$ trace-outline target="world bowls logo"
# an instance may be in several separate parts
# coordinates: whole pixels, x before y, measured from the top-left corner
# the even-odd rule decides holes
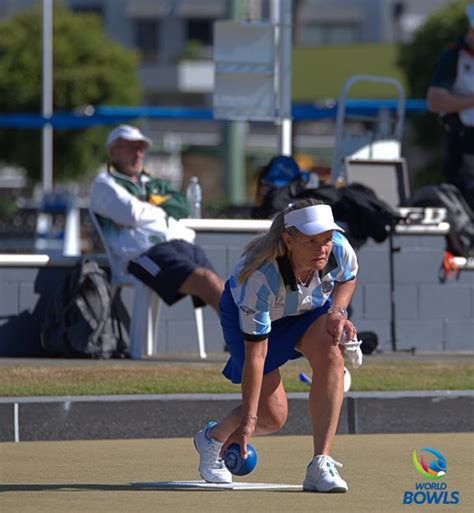
[[[446,458],[438,451],[432,448],[425,447],[419,450],[418,455],[416,450],[413,451],[412,458],[413,464],[418,473],[426,479],[422,482],[416,482],[413,490],[406,490],[403,494],[402,505],[426,505],[430,506],[430,511],[434,511],[433,506],[456,505],[461,503],[461,498],[459,490],[449,490],[447,481],[439,482],[447,473]],[[440,511],[445,511],[445,509],[440,509]]]
[[[438,451],[432,448],[422,448],[420,451],[420,459],[417,458],[416,450],[413,451],[412,459],[415,469],[424,477],[433,480],[438,480],[444,477],[447,472],[446,458]]]

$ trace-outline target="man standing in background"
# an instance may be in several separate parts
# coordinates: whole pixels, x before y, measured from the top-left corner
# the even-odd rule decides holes
[[[427,103],[430,111],[440,114],[445,130],[444,164],[443,169],[445,181],[454,185],[460,189],[471,208],[474,209],[474,3],[470,3],[466,10],[466,14],[469,26],[465,35],[442,53],[435,69],[430,86],[427,93]]]

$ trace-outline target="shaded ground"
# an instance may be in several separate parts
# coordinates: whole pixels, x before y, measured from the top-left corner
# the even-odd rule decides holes
[[[54,442],[0,443],[0,504],[2,513],[83,512],[117,513],[126,512],[155,513],[220,513],[231,508],[235,512],[309,513],[313,511],[343,513],[386,513],[410,511],[472,511],[474,496],[474,436],[470,434],[425,434],[402,435],[341,435],[336,438],[333,456],[345,464],[342,473],[349,483],[350,491],[343,495],[310,494],[298,490],[284,491],[226,491],[162,490],[131,485],[138,482],[199,479],[197,471],[197,457],[190,439]],[[301,484],[311,452],[311,440],[309,436],[274,437],[255,438],[254,444],[259,456],[259,464],[253,473],[238,481]],[[411,459],[412,452],[425,447],[435,448],[445,456],[447,461],[447,475],[439,482],[445,484],[447,501],[453,491],[459,491],[461,502],[457,505],[406,506],[402,502],[405,491],[415,491],[415,483],[427,481],[414,469]]]

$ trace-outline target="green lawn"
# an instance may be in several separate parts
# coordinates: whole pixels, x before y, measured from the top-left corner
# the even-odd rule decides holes
[[[231,384],[221,376],[222,363],[199,362],[187,363],[116,361],[93,361],[76,364],[72,362],[45,364],[39,363],[24,365],[0,366],[0,396],[82,395],[93,394],[157,394],[180,393],[210,393],[239,392],[240,387]],[[390,359],[377,357],[366,357],[362,368],[351,370],[352,380],[352,391],[431,390],[439,390],[474,389],[474,358],[469,356],[461,358],[412,358]],[[289,363],[282,368],[282,374],[287,391],[291,392],[308,390],[308,386],[299,382],[299,373],[304,372],[310,375],[308,364],[301,359]]]
[[[390,77],[400,81],[405,86],[401,70],[396,66],[397,48],[395,44],[360,44],[358,45],[339,45],[309,48],[294,48],[292,56],[292,93],[293,101],[313,101],[328,98],[337,98],[345,81],[353,75],[360,74]],[[361,98],[396,98],[396,91],[393,87],[365,82],[353,87],[349,96]]]

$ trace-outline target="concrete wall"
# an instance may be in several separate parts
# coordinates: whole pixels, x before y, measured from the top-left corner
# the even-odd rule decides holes
[[[401,250],[394,254],[396,329],[398,350],[414,347],[419,351],[474,351],[474,271],[462,271],[458,280],[449,280],[445,283],[438,283],[438,272],[443,255],[444,241],[443,236],[395,236],[395,244]],[[0,267],[0,356],[29,356],[41,354],[39,342],[39,331],[52,291],[66,276],[74,260],[66,260],[43,268],[6,266]],[[353,311],[352,318],[360,331],[375,331],[379,338],[379,347],[386,352],[391,350],[390,312],[389,251],[388,241],[379,245],[368,241],[358,252],[360,271],[357,289],[352,304]],[[171,308],[163,307],[157,346],[160,353],[197,352],[197,340],[191,301],[187,298]],[[251,235],[200,232],[197,241],[204,248],[220,276],[228,275],[244,244]],[[207,307],[204,316],[207,352],[223,351],[223,341],[216,313]],[[129,309],[133,299],[131,289],[122,291],[123,304]]]
[[[401,249],[394,255],[395,291],[395,310],[397,341],[397,349],[407,349],[413,346],[419,351],[433,351],[474,350],[474,271],[461,271],[458,280],[448,280],[444,283],[439,282],[438,275],[445,245],[443,236],[397,236],[394,244]],[[360,266],[358,287],[353,302],[353,317],[360,331],[369,330],[377,332],[383,350],[389,350],[391,345],[390,324],[389,250],[388,243],[378,244],[368,242],[358,253]]]
[[[458,280],[449,280],[444,283],[439,283],[438,274],[443,255],[445,242],[443,236],[396,236],[393,244],[401,249],[394,256],[396,340],[398,349],[407,349],[414,347],[421,351],[441,351],[474,350],[474,271],[462,271]],[[360,271],[357,289],[352,302],[352,318],[360,331],[375,331],[378,335],[380,348],[389,352],[392,347],[390,323],[390,261],[388,240],[381,244],[369,241],[357,251]],[[197,240],[206,251],[220,276],[227,276],[240,253],[243,244],[248,237],[236,235],[218,235],[200,233]],[[196,347],[193,320],[189,313],[190,303],[186,305],[177,305],[172,308],[164,308],[162,317],[168,333],[173,332],[173,338],[167,337],[166,350],[171,351],[176,344],[183,344],[182,337],[175,335],[187,329],[191,347]],[[214,346],[216,339],[221,341],[215,314],[208,308],[204,318],[209,350],[218,349],[221,345]],[[184,315],[189,319],[189,325],[183,326]]]
[[[205,425],[208,419],[217,418],[242,402],[240,394],[173,394],[163,395],[53,397],[0,398],[0,442],[49,440],[155,438],[193,437],[199,426]],[[345,395],[337,430],[338,434],[404,433],[458,433],[471,431],[474,419],[474,392],[462,391],[349,392]],[[312,431],[308,410],[308,393],[288,393],[289,416],[285,426],[279,431],[279,435],[310,435]],[[17,406],[17,417],[14,412],[15,402]]]

